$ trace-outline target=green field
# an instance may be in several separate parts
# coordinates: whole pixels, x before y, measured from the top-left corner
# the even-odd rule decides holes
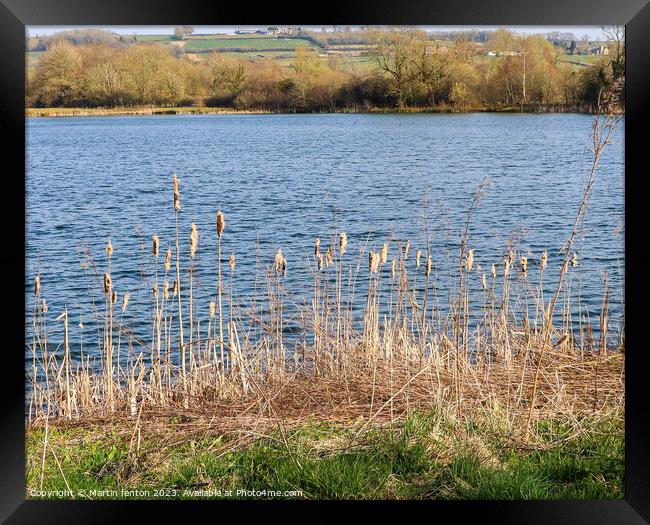
[[[377,68],[377,64],[372,58],[365,56],[360,56],[346,57],[344,56],[339,59],[340,68],[345,71],[354,72],[366,72]]]
[[[261,36],[252,38],[247,35],[246,37],[236,38],[191,38],[187,40],[184,48],[186,52],[198,52],[216,49],[223,50],[237,48],[265,51],[291,49],[296,49],[300,47],[306,47],[311,48],[315,47],[310,41],[303,39],[281,39]]]
[[[142,42],[165,42],[174,40],[174,36],[170,35],[136,35],[137,41]]]
[[[242,52],[224,51],[221,55],[237,59],[251,60],[262,60],[266,59],[271,60],[277,60],[281,62],[287,60],[291,62],[295,59],[295,53],[291,51],[263,50],[258,51],[250,51]]]
[[[195,34],[191,35],[188,39],[193,40],[198,40],[205,39],[209,40],[218,39],[270,39],[275,37],[268,35],[252,34],[248,35],[228,34],[221,34],[218,33],[214,34]]]
[[[574,62],[578,62],[586,64],[592,64],[597,63],[602,60],[607,60],[608,58],[607,56],[599,55],[566,55],[566,59]]]

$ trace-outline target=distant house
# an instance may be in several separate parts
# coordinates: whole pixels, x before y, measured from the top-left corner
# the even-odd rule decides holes
[[[251,30],[246,29],[244,30],[237,30],[236,29],[235,34],[242,35],[250,35],[257,34],[257,30],[249,29]]]
[[[489,51],[484,54],[487,56],[492,56],[490,57],[499,56],[519,56],[520,54],[519,52],[515,51]],[[441,50],[444,49],[443,47]]]
[[[277,32],[278,34],[287,35],[291,35],[296,34],[299,30],[300,32],[300,28],[294,28],[288,27],[286,28],[280,28]]]
[[[602,45],[598,46],[600,47],[593,48],[590,50],[592,55],[602,55],[606,56],[609,55],[609,49],[606,47]]]

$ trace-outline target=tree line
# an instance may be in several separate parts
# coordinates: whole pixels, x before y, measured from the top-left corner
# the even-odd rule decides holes
[[[32,107],[106,107],[151,105],[166,106],[206,105],[248,110],[293,111],[327,111],[387,109],[436,108],[462,111],[476,109],[533,108],[548,106],[571,109],[594,107],[602,89],[625,78],[624,45],[622,31],[611,31],[610,55],[596,58],[592,65],[580,67],[572,64],[562,49],[541,36],[524,35],[505,30],[493,31],[481,49],[475,38],[460,33],[451,41],[432,40],[425,32],[413,27],[364,29],[364,38],[368,43],[367,58],[373,66],[359,71],[346,70],[340,57],[321,55],[322,51],[299,47],[289,68],[271,59],[249,61],[216,52],[209,53],[204,61],[191,60],[175,46],[141,42],[124,45],[114,42],[73,43],[65,39],[54,40],[36,63],[27,68],[26,105]]]

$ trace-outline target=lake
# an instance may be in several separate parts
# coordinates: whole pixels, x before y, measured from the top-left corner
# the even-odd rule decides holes
[[[175,241],[171,171],[180,179],[180,239],[186,255],[191,222],[200,230],[195,280],[200,315],[208,317],[207,303],[216,292],[216,211],[224,211],[226,223],[222,244],[224,271],[229,283],[228,257],[234,252],[238,261],[232,284],[237,296],[249,296],[256,286],[263,295],[262,275],[280,246],[289,264],[286,285],[296,305],[310,300],[313,282],[309,269],[317,236],[327,248],[329,236],[342,228],[349,234],[349,263],[356,266],[360,248],[380,249],[384,240],[391,240],[391,254],[396,254],[399,241],[411,240],[411,254],[425,249],[428,233],[439,296],[444,298],[448,263],[456,264],[460,234],[475,190],[485,176],[492,182],[471,221],[469,246],[475,249],[475,262],[487,272],[503,253],[506,239],[515,231],[524,235],[517,249],[531,258],[531,270],[545,248],[549,255],[548,292],[553,290],[561,264],[558,253],[571,230],[591,165],[590,134],[593,116],[572,114],[481,114],[447,115],[238,115],[39,118],[27,120],[26,315],[28,343],[30,339],[34,275],[39,272],[49,309],[48,327],[54,341],[60,341],[61,323],[53,321],[67,305],[72,325],[85,322],[84,342],[95,333],[92,298],[102,304],[99,282],[81,268],[84,247],[90,251],[100,277],[106,270],[105,242],[110,238],[114,249],[110,270],[120,299],[127,290],[132,295],[126,320],[143,339],[150,338],[151,235],[161,237],[160,272],[166,248]],[[621,122],[602,158],[584,225],[575,246],[580,255],[582,314],[597,320],[603,290],[602,271],[610,273],[612,325],[620,320],[624,261],[624,136]],[[360,283],[367,282],[367,258],[361,259]],[[77,329],[72,335],[73,354],[78,344]],[[357,307],[363,307],[364,295],[359,293]]]

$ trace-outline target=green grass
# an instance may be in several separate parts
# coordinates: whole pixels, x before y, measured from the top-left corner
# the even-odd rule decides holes
[[[172,35],[136,35],[138,42],[166,42],[175,40],[175,37]]]
[[[568,55],[562,58],[566,60],[588,64],[592,64],[597,63],[601,61],[607,61],[609,57],[601,55]]]
[[[251,58],[258,59],[270,59],[279,60],[288,59],[293,61],[295,58],[295,53],[291,51],[261,50],[259,51],[235,52],[229,51],[223,52],[222,55],[240,59],[247,59]]]
[[[346,71],[350,71],[367,72],[377,69],[377,63],[372,58],[364,56],[348,57],[344,56],[340,58],[340,66],[342,70]]]
[[[231,39],[235,40],[240,39],[269,39],[274,38],[273,36],[256,34],[239,35],[237,34],[220,34],[193,34],[187,39],[192,40],[199,40],[206,39],[211,40],[216,38],[219,39]]]
[[[535,433],[532,446],[524,447],[511,426],[497,418],[479,418],[469,423],[451,421],[433,414],[414,414],[394,429],[375,429],[368,432],[351,448],[346,447],[353,433],[350,429],[314,421],[288,433],[287,444],[279,433],[222,454],[216,454],[229,443],[223,435],[194,440],[190,438],[166,449],[158,436],[143,437],[141,453],[129,453],[129,438],[100,428],[65,430],[50,428],[49,441],[60,463],[60,469],[49,450],[46,457],[43,482],[43,491],[64,491],[68,483],[75,497],[132,498],[134,493],[121,494],[122,489],[142,491],[140,497],[157,498],[156,490],[167,490],[161,495],[174,498],[192,498],[191,490],[213,491],[211,497],[242,498],[237,489],[252,491],[277,491],[281,494],[260,494],[264,498],[360,499],[623,499],[624,467],[623,417],[611,417],[597,421],[584,419],[578,428],[551,421],[542,422]],[[35,430],[28,433],[27,491],[39,490],[44,430]],[[92,490],[118,491],[114,493],[91,494]],[[51,492],[50,498],[62,497]]]
[[[251,38],[247,36],[239,38],[217,38],[189,39],[185,45],[184,49],[188,52],[197,51],[202,51],[214,49],[231,49],[235,48],[250,49],[265,51],[284,49],[295,49],[301,47],[314,47],[312,43],[304,39],[278,39],[271,37],[263,37]]]

